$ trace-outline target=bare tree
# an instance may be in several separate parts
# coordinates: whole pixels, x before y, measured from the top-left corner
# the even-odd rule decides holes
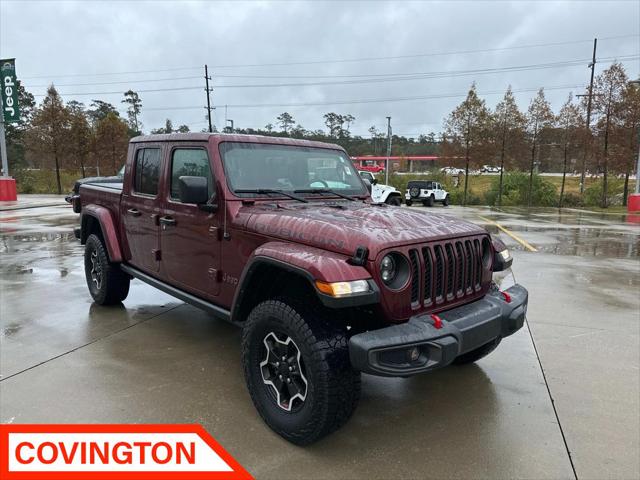
[[[559,208],[562,208],[564,196],[566,177],[567,166],[569,153],[573,145],[580,134],[581,128],[584,123],[584,118],[582,117],[580,108],[574,103],[572,94],[569,94],[569,97],[561,109],[556,120],[558,127],[562,129],[563,147],[563,171],[560,195],[559,200]]]
[[[445,132],[447,136],[454,141],[454,145],[460,145],[464,151],[465,163],[465,179],[463,204],[466,204],[468,192],[468,186],[469,168],[471,155],[475,152],[479,153],[485,145],[490,116],[484,101],[477,96],[475,82],[471,87],[466,98],[448,117],[445,121]]]
[[[49,155],[53,157],[56,174],[57,192],[61,195],[62,189],[60,171],[70,124],[70,117],[68,109],[64,105],[62,100],[54,86],[52,85],[47,89],[47,93],[40,107],[36,109],[31,123],[31,127],[28,132],[28,149],[41,155]]]
[[[86,171],[85,169],[91,148],[93,134],[90,127],[85,109],[82,103],[75,101],[70,101],[67,105],[70,117],[70,123],[68,143],[70,157],[76,165],[80,167],[81,171],[82,177],[86,177]]]
[[[95,147],[98,158],[108,159],[112,170],[112,174],[116,174],[126,159],[129,137],[128,138],[127,124],[113,113],[109,113],[105,118],[98,123],[96,130]]]
[[[549,103],[545,97],[543,88],[541,88],[530,104],[527,114],[527,130],[530,138],[531,146],[530,174],[527,198],[527,202],[529,207],[531,206],[532,197],[533,179],[536,153],[536,149],[540,140],[541,132],[553,126],[553,123],[555,118]]]
[[[594,112],[600,116],[597,127],[600,131],[603,138],[603,161],[602,165],[603,181],[601,204],[601,208],[607,208],[608,204],[607,198],[608,192],[608,163],[610,151],[609,139],[613,124],[620,119],[623,110],[622,106],[624,93],[627,88],[628,79],[625,71],[623,67],[620,63],[614,63],[607,69],[597,76],[594,83],[593,104]]]
[[[498,201],[498,206],[501,206],[502,199],[503,177],[505,166],[505,161],[507,154],[511,149],[515,140],[523,137],[526,120],[525,116],[519,110],[512,91],[511,86],[509,86],[501,102],[496,105],[492,123],[497,131],[494,137],[499,142],[500,158],[500,171]]]

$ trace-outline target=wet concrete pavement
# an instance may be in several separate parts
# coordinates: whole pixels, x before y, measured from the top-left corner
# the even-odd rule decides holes
[[[77,218],[67,206],[0,212],[0,422],[201,423],[257,478],[574,478],[568,445],[578,478],[636,478],[640,477],[639,358],[640,263],[638,259],[640,227],[626,222],[624,216],[546,210],[498,212],[483,208],[448,208],[448,212],[485,225],[513,249],[515,278],[530,289],[528,320],[533,337],[526,328],[504,341],[498,350],[475,365],[446,369],[410,379],[383,379],[364,375],[362,401],[352,420],[339,432],[306,449],[294,447],[273,434],[260,420],[245,389],[239,358],[240,331],[135,280],[124,307],[98,307],[92,304],[84,280],[81,248],[71,234]],[[484,218],[496,222],[539,250],[533,253]]]

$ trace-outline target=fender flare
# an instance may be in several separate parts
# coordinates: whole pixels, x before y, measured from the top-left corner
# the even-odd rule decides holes
[[[231,312],[232,321],[239,321],[239,315],[250,284],[254,274],[263,266],[272,266],[298,275],[305,278],[324,306],[331,308],[343,308],[371,304],[379,302],[379,290],[368,271],[364,267],[347,263],[349,257],[320,249],[303,245],[274,241],[262,245],[256,249],[248,260],[242,273],[234,297]],[[328,283],[342,281],[367,280],[372,291],[348,297],[336,298],[320,292],[315,285],[316,279]]]
[[[120,263],[123,259],[118,236],[116,225],[110,210],[102,206],[91,204],[83,207],[81,218],[81,243],[84,244],[88,236],[86,229],[86,223],[89,217],[95,219],[100,226],[104,242],[111,262],[116,263]]]

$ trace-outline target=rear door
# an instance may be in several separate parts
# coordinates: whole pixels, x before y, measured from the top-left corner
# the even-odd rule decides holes
[[[160,222],[160,231],[162,247],[162,260],[161,275],[166,282],[204,298],[212,299],[219,294],[220,278],[220,250],[221,232],[218,212],[212,213],[201,210],[197,205],[182,203],[179,198],[178,179],[182,176],[203,176],[208,180],[210,198],[215,189],[211,163],[205,143],[185,144],[181,143],[173,146],[169,151],[167,169],[167,185]]]
[[[149,273],[156,274],[159,269],[159,225],[158,220],[161,206],[160,195],[160,179],[162,168],[163,149],[161,144],[152,144],[140,143],[135,151],[132,166],[132,173],[128,178],[128,184],[124,186],[121,204],[121,216],[130,255],[128,261],[134,266]]]

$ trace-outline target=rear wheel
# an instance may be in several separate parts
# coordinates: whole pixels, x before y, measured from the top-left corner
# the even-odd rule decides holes
[[[459,356],[453,362],[454,364],[461,365],[467,364],[475,362],[488,355],[497,348],[501,341],[501,337],[497,337],[497,338],[476,349]]]
[[[109,305],[118,303],[126,299],[129,290],[130,282],[130,277],[121,270],[118,264],[109,262],[107,251],[100,237],[95,234],[91,234],[88,238],[85,247],[84,260],[86,281],[91,295],[96,303],[103,305]]]
[[[267,300],[256,306],[249,316],[243,331],[242,346],[242,355],[245,378],[253,403],[266,424],[284,438],[295,444],[306,445],[316,441],[341,427],[350,417],[358,403],[360,391],[360,374],[352,369],[349,358],[347,339],[343,331],[324,318],[321,308],[312,308],[287,300]]]
[[[430,195],[427,199],[423,201],[424,206],[428,207],[432,207],[434,203],[434,199],[435,200],[433,195]]]
[[[412,206],[413,202],[410,200],[405,200],[405,204],[408,206]]]

